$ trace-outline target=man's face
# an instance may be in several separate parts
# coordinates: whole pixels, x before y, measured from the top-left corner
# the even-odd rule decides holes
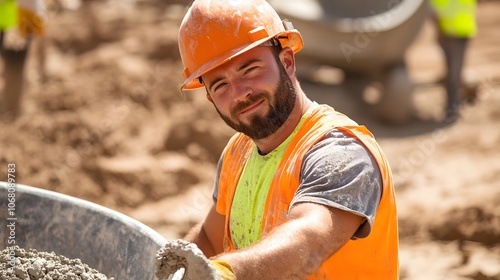
[[[268,137],[279,129],[288,118],[295,105],[296,93],[291,80],[280,61],[274,55],[270,47],[257,47],[235,58],[229,62],[207,73],[203,78],[209,97],[223,120],[232,128],[247,135],[253,139],[262,139]]]

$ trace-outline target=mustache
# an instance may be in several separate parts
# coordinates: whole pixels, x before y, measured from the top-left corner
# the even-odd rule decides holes
[[[233,115],[235,116],[241,111],[260,100],[263,99],[267,98],[267,94],[263,92],[253,95],[251,95],[247,100],[237,103],[233,110]]]

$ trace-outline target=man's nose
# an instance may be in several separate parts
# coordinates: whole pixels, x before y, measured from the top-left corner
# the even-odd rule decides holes
[[[253,89],[251,83],[247,81],[241,80],[234,83],[233,89],[234,101],[239,102],[248,99],[253,92]]]

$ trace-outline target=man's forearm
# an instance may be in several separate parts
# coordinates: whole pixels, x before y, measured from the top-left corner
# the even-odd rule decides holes
[[[316,269],[321,263],[323,258],[321,256],[325,254],[318,251],[312,253],[310,249],[303,246],[306,237],[290,232],[290,223],[285,227],[277,230],[258,243],[248,248],[230,253],[217,256],[215,258],[223,260],[229,263],[232,267],[238,279],[244,280],[249,279],[304,279]]]
[[[314,273],[324,261],[342,247],[352,236],[361,223],[362,218],[353,214],[343,211],[309,203],[296,206],[290,213],[290,220],[277,228],[257,243],[247,248],[233,252],[213,257],[228,262],[234,270],[238,280],[269,279],[306,279],[310,274]]]
[[[200,222],[191,229],[188,233],[183,239],[196,244],[204,254],[208,257],[214,256],[216,254],[214,249],[212,245],[209,241],[203,227],[203,222]]]

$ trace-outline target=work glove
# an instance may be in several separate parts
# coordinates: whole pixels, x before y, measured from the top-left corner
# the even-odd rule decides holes
[[[40,36],[44,34],[44,27],[45,23],[41,15],[28,9],[23,8],[18,6],[18,20],[19,32],[22,37],[32,36],[33,35]]]
[[[233,270],[229,264],[221,260],[209,260],[197,246],[196,244],[181,239],[169,241],[157,251],[156,258],[156,268],[155,275],[160,280],[165,280],[169,279],[176,280],[236,280]],[[168,278],[172,275],[172,278]]]
[[[232,268],[227,262],[220,260],[212,260],[211,263],[217,271],[221,280],[236,280],[236,277]]]

